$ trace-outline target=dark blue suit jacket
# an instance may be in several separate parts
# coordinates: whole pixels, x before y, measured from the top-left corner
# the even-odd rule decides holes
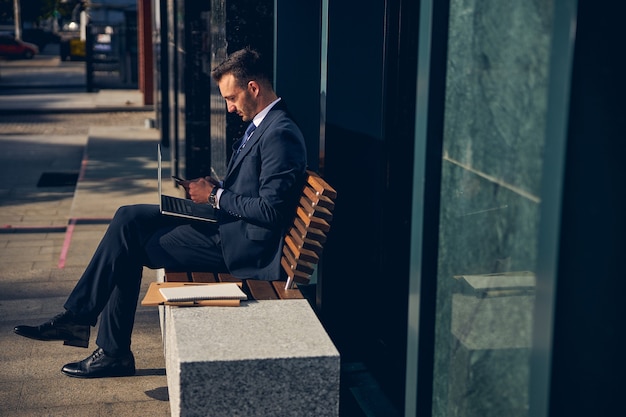
[[[223,181],[224,190],[220,198],[220,216],[219,229],[224,260],[231,274],[241,279],[252,278],[266,280],[275,280],[282,276],[280,261],[287,226],[292,223],[298,198],[302,189],[306,165],[306,151],[303,135],[293,120],[289,117],[282,99],[271,109],[238,155],[234,152]],[[239,141],[232,148],[237,149]]]

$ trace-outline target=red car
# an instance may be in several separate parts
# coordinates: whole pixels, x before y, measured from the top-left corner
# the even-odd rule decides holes
[[[0,35],[0,56],[12,58],[21,58],[30,59],[40,52],[36,45],[13,38],[13,37],[4,35]]]

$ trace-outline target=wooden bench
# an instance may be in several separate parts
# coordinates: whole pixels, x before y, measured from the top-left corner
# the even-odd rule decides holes
[[[297,288],[297,284],[308,284],[322,253],[333,216],[332,212],[334,208],[338,192],[316,173],[312,171],[307,171],[304,185],[292,224],[285,236],[285,243],[281,260],[281,265],[287,276],[286,281],[265,281],[250,279],[243,281],[244,290],[255,300],[285,299],[295,299],[304,298]],[[180,272],[167,270],[165,274],[165,282],[236,282],[241,280],[229,274],[208,272]]]
[[[238,307],[213,307],[193,308],[166,306],[159,306],[165,355],[171,416],[209,416],[248,415],[258,417],[301,416],[324,417],[337,417],[339,412],[340,356],[317,316],[298,288],[298,284],[307,284],[320,258],[332,218],[336,191],[315,173],[307,170],[307,177],[293,223],[286,235],[281,264],[287,275],[287,280],[277,281],[244,280],[241,284],[250,297]],[[195,282],[229,282],[240,280],[228,274],[205,272],[180,272],[159,270],[157,280]]]

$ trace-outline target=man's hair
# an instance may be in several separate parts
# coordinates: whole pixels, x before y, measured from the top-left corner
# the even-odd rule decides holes
[[[225,74],[232,74],[240,87],[245,88],[249,81],[255,80],[259,83],[266,84],[272,86],[272,73],[271,68],[259,52],[248,47],[237,51],[231,54],[220,64],[212,70],[211,75],[216,82],[220,81]]]

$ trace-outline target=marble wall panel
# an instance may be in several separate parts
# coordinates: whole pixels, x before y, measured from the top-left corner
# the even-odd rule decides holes
[[[490,274],[534,270],[536,258],[543,148],[545,141],[548,75],[550,51],[552,1],[452,0],[450,10],[440,220],[440,233],[437,286],[437,317],[433,416],[523,416],[527,414],[529,336],[532,320],[532,287],[523,290],[467,295],[460,290],[458,276],[470,274]],[[510,346],[500,342],[513,338],[518,341]],[[480,346],[467,342],[471,340],[481,340]]]

